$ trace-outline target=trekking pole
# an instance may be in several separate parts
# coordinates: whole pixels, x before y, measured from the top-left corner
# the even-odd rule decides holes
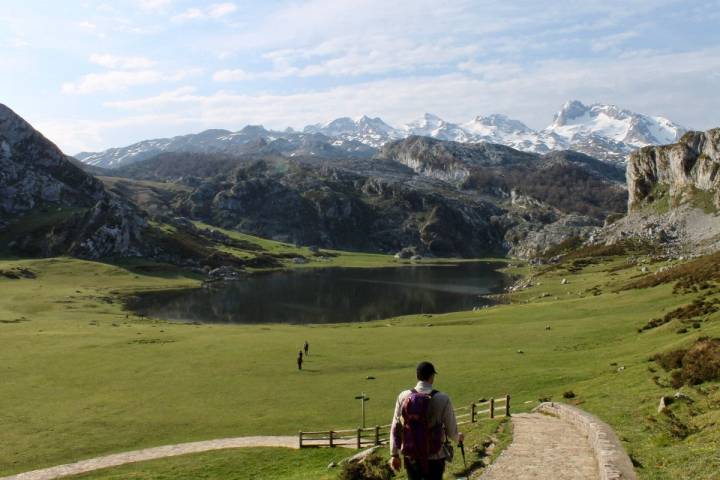
[[[465,470],[467,470],[466,458],[465,455],[464,444],[463,442],[459,442],[458,445],[459,449],[460,449],[463,460],[463,462]]]

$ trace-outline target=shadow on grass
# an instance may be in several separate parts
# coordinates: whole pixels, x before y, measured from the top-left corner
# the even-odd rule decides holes
[[[166,279],[185,279],[201,280],[205,278],[202,274],[190,271],[168,263],[161,263],[138,258],[109,258],[97,260],[96,262],[123,269],[133,274]]]

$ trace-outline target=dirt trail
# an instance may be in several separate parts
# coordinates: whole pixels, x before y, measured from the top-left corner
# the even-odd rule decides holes
[[[495,462],[476,478],[483,480],[595,480],[600,478],[595,455],[586,436],[574,426],[555,417],[536,413],[534,414],[517,414],[512,417],[513,429],[513,442],[501,454]]]
[[[293,448],[298,448],[298,436],[255,436],[253,437],[240,437],[187,443],[157,447],[109,455],[81,461],[4,477],[0,477],[0,480],[51,480],[63,477],[126,464],[193,453],[232,448],[272,447]]]

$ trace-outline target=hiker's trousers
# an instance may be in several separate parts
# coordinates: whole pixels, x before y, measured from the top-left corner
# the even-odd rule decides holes
[[[442,480],[445,467],[445,459],[428,460],[428,471],[426,475],[423,471],[420,464],[413,462],[407,458],[404,459],[405,466],[409,480]]]

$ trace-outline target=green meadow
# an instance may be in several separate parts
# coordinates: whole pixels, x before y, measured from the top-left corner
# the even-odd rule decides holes
[[[720,467],[717,449],[720,444],[720,395],[717,382],[682,390],[695,401],[672,405],[673,416],[656,413],[659,397],[676,392],[667,382],[667,375],[649,356],[689,344],[701,336],[720,336],[720,324],[715,313],[703,317],[698,327],[679,333],[678,320],[638,334],[638,329],[650,320],[695,299],[699,293],[673,293],[672,282],[645,289],[619,289],[624,285],[665,265],[652,264],[648,273],[626,264],[626,257],[610,257],[571,268],[542,269],[525,266],[507,267],[507,274],[533,277],[534,286],[511,295],[508,303],[479,311],[434,315],[415,315],[361,324],[293,326],[189,325],[139,318],[123,310],[121,296],[139,291],[197,286],[200,279],[166,266],[133,262],[110,264],[66,258],[0,261],[0,272],[20,267],[32,270],[37,278],[8,279],[0,275],[0,369],[3,385],[0,396],[0,476],[118,452],[168,444],[245,435],[294,435],[299,430],[355,428],[360,422],[359,404],[352,398],[362,392],[369,394],[368,425],[389,423],[396,393],[414,383],[414,364],[430,358],[438,368],[437,387],[450,393],[457,407],[484,397],[512,395],[513,411],[531,410],[542,397],[562,401],[564,392],[573,391],[572,402],[604,419],[616,429],[644,479],[715,478]],[[221,451],[136,464],[85,475],[80,478],[190,479],[335,478],[325,466],[353,453],[343,449],[253,449]],[[340,253],[330,260],[314,261],[312,265],[388,266],[399,264],[390,256]],[[498,426],[485,420],[472,429],[470,443],[479,443]],[[311,343],[310,355],[301,373],[295,367],[295,354],[306,338]],[[273,243],[265,248],[294,249]]]

